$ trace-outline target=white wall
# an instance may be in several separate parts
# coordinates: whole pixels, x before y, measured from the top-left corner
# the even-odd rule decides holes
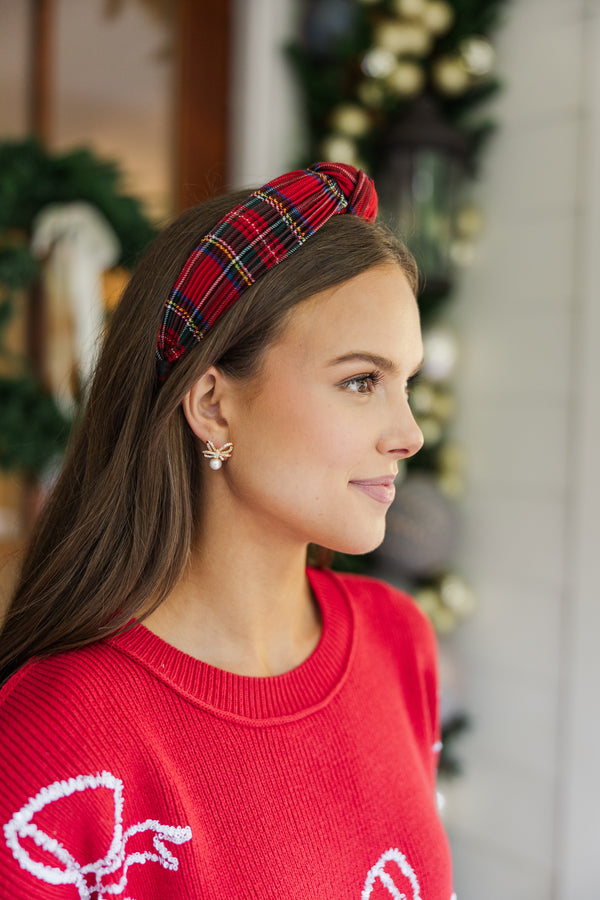
[[[293,0],[233,0],[233,62],[230,129],[231,133],[231,151],[229,165],[231,188],[261,185],[294,166],[301,154],[302,129],[300,120],[297,87],[291,70],[284,58],[283,47],[294,36],[300,5]]]
[[[506,86],[495,111],[500,127],[487,156],[479,193],[488,222],[475,267],[465,276],[455,314],[464,350],[459,389],[462,410],[457,430],[470,455],[470,491],[466,503],[461,562],[480,598],[480,612],[452,638],[452,651],[462,662],[465,705],[473,715],[473,729],[461,747],[466,775],[448,789],[448,821],[456,866],[456,887],[460,900],[596,900],[600,895],[600,770],[597,751],[600,740],[597,692],[600,685],[600,623],[598,550],[600,481],[595,455],[600,437],[597,394],[600,387],[599,341],[600,213],[600,8],[596,0],[516,0],[507,7],[507,23],[499,43],[499,64]]]
[[[568,536],[569,563],[567,567],[566,593],[570,627],[566,671],[563,737],[564,776],[561,783],[558,833],[561,856],[559,868],[560,897],[569,900],[598,896],[600,892],[600,771],[597,748],[600,743],[600,725],[596,714],[600,681],[600,654],[597,649],[600,633],[600,606],[598,599],[600,580],[599,544],[600,522],[600,480],[597,449],[600,445],[600,355],[598,351],[600,336],[600,124],[600,5],[592,0],[588,0],[583,43],[583,86],[584,116],[582,124],[581,169],[579,197],[581,214],[578,241],[580,296],[574,315],[574,369],[573,436],[570,526]]]

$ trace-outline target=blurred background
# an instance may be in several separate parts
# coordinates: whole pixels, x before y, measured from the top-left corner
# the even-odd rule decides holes
[[[453,849],[458,900],[597,900],[600,895],[600,707],[599,418],[600,360],[600,2],[594,0],[31,0],[0,0],[0,570],[3,595],[8,594],[23,543],[57,468],[94,359],[95,343],[140,251],[174,213],[225,189],[256,185],[316,158],[355,162],[375,176],[384,218],[405,238],[419,262],[427,363],[412,400],[426,438],[425,450],[403,475],[383,548],[369,560],[337,560],[338,566],[360,565],[411,590],[439,633],[445,749],[440,785],[442,811]]]

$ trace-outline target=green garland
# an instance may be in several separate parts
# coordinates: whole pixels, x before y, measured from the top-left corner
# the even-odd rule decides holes
[[[40,143],[33,139],[0,143],[0,357],[9,362],[14,375],[0,377],[0,469],[5,471],[18,470],[30,476],[38,475],[65,447],[71,423],[36,377],[27,358],[10,354],[2,337],[14,311],[14,294],[31,286],[39,275],[39,266],[29,250],[34,219],[49,204],[85,201],[95,206],[105,217],[121,243],[120,265],[130,268],[154,236],[155,230],[145,215],[138,200],[120,193],[121,173],[114,163],[99,159],[90,150],[82,149],[58,155],[49,154]]]
[[[354,143],[357,162],[377,177],[382,142],[392,123],[402,118],[417,97],[424,94],[434,96],[445,118],[461,131],[470,149],[471,163],[475,168],[486,140],[494,129],[494,122],[476,112],[500,87],[492,72],[493,53],[488,38],[500,22],[505,0],[357,0],[346,4],[350,11],[347,27],[339,33],[332,29],[331,39],[318,48],[306,37],[287,46],[287,52],[298,78],[303,95],[309,139],[306,157],[298,161],[302,164],[328,156],[327,147],[337,135]],[[305,2],[307,27],[323,4]],[[355,112],[343,121],[343,110]],[[437,11],[437,28],[431,15]],[[426,26],[427,14],[432,25]]]

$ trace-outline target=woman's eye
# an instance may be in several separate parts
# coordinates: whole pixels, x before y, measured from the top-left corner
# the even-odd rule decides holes
[[[355,377],[344,382],[344,386],[349,390],[353,392],[365,394],[371,393],[379,381],[381,377],[379,373],[372,373]]]
[[[348,388],[352,391],[359,393],[368,393],[370,389],[370,385],[368,377],[364,377],[360,378],[356,378],[346,383]]]

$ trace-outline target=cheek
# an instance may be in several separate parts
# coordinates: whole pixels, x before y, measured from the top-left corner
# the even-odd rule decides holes
[[[310,448],[316,453],[318,449],[330,443],[333,435],[341,428],[339,412],[336,420],[336,411],[334,405],[320,395],[318,391],[307,392],[279,391],[270,397],[268,403],[260,403],[250,410],[245,425],[241,431],[242,435],[252,434],[255,445],[259,447],[266,453],[274,451],[301,454],[303,449]]]
[[[331,386],[315,384],[305,372],[290,378],[273,376],[267,381],[264,389],[238,408],[237,426],[233,435],[236,460],[242,468],[249,467],[284,486],[285,493],[301,484],[315,498],[316,494],[322,495],[331,485],[356,473],[369,449],[369,436],[373,434],[365,410],[354,406],[349,398],[331,392]]]
[[[299,515],[309,507],[322,501],[346,484],[356,458],[356,433],[353,439],[347,427],[342,429],[340,423],[335,421],[332,410],[318,405],[284,403],[277,409],[269,409],[248,423],[249,427],[240,432],[235,454],[236,466],[236,491],[248,501],[270,505],[274,513],[295,507]]]

